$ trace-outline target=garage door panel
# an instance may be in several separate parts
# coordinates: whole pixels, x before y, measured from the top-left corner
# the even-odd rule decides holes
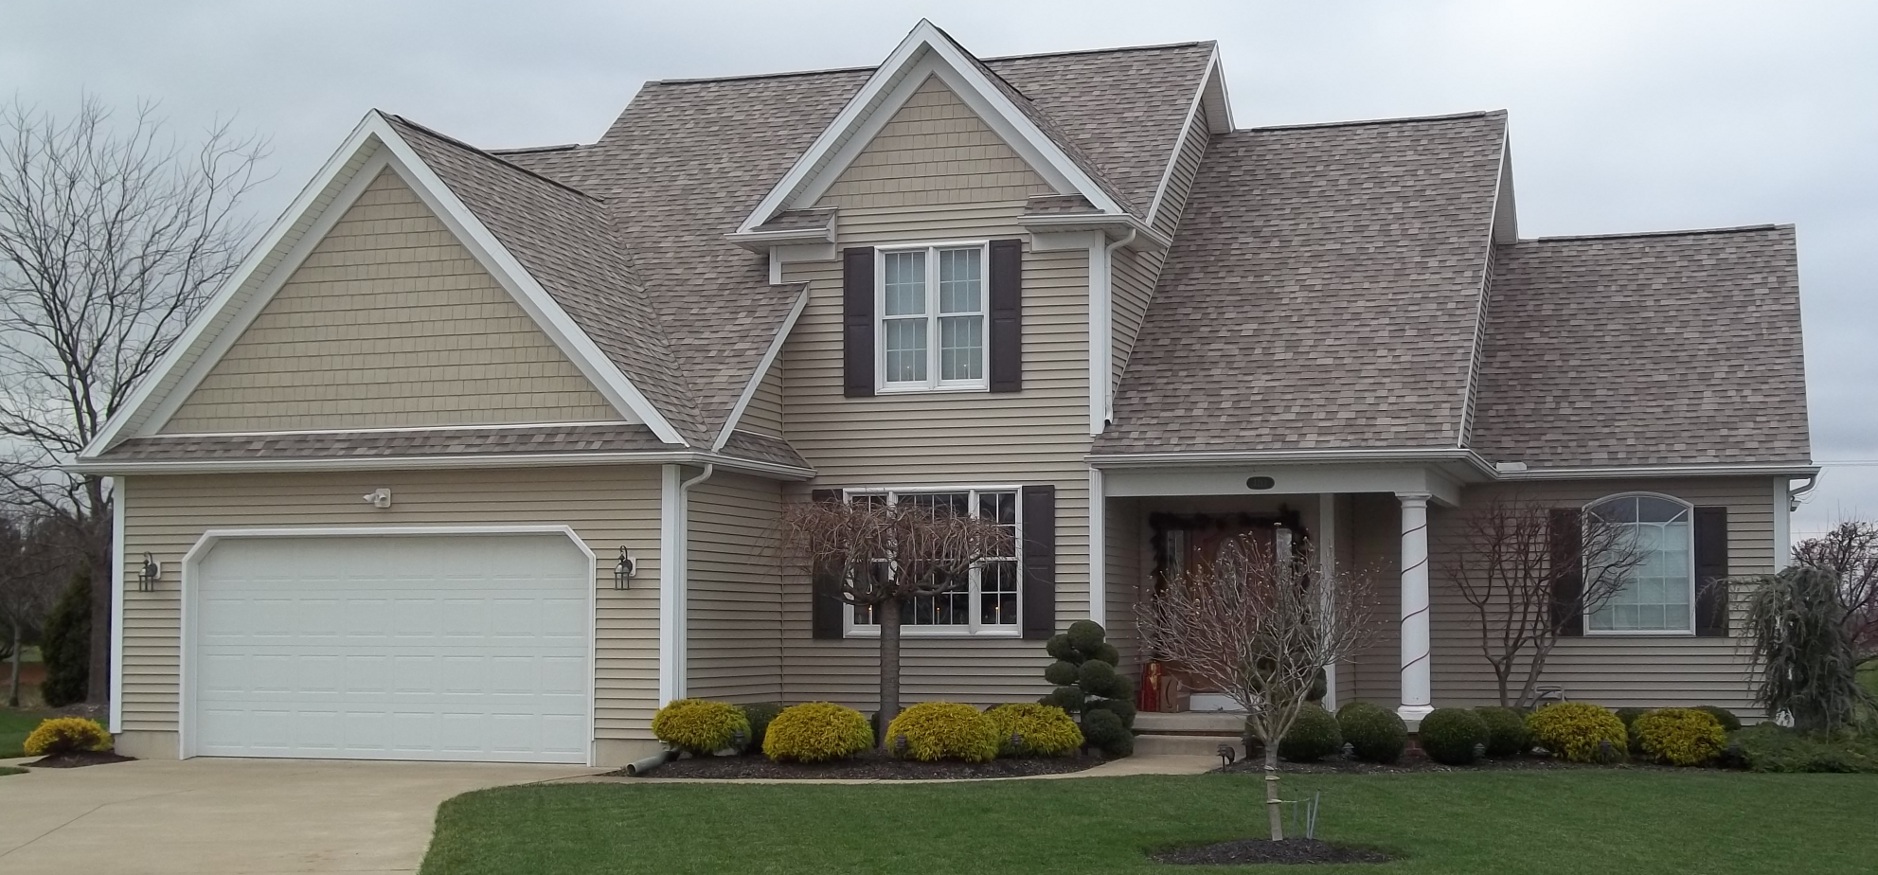
[[[590,736],[588,709],[590,561],[564,536],[323,537],[227,540],[215,546],[195,571],[194,746],[203,755],[450,759],[585,762]]]

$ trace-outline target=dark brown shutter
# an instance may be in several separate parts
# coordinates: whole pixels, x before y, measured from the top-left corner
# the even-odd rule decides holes
[[[1020,497],[1023,531],[1022,633],[1024,638],[1036,640],[1048,639],[1056,632],[1054,607],[1056,562],[1055,533],[1055,489],[1053,485],[1022,486]]]
[[[838,569],[822,563],[813,570],[811,619],[813,639],[840,639],[844,637],[843,614],[847,607],[841,598],[841,582]],[[818,489],[811,492],[812,500],[818,503],[836,504],[842,500],[841,491],[834,489]]]
[[[844,391],[845,397],[869,397],[875,394],[874,280],[875,250],[871,247],[850,247],[843,251],[843,333]]]
[[[1552,621],[1561,636],[1582,636],[1584,632],[1583,591],[1582,523],[1581,510],[1562,508],[1549,510],[1548,531],[1553,582],[1551,603]]]
[[[1022,241],[1014,239],[990,241],[989,264],[989,307],[991,320],[989,335],[989,390],[993,392],[1016,392],[1022,389]]]
[[[1729,633],[1729,594],[1727,579],[1729,575],[1727,513],[1726,507],[1696,507],[1694,511],[1694,555],[1696,582],[1695,634],[1704,637],[1727,637]]]

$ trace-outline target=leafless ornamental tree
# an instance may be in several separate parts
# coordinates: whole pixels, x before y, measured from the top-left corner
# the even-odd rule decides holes
[[[1481,651],[1495,674],[1501,706],[1531,706],[1548,658],[1560,636],[1611,600],[1622,589],[1644,557],[1630,532],[1593,514],[1550,507],[1515,496],[1498,496],[1461,510],[1446,546],[1453,559],[1450,571],[1455,587],[1474,612]]]
[[[1271,839],[1284,838],[1277,768],[1277,745],[1295,721],[1322,669],[1352,654],[1376,630],[1374,577],[1364,573],[1324,572],[1310,546],[1277,557],[1252,537],[1243,536],[1224,543],[1216,560],[1185,571],[1169,581],[1164,591],[1137,606],[1137,619],[1145,648],[1230,696],[1248,714],[1247,729],[1264,743],[1266,801]]]
[[[12,500],[53,516],[69,527],[102,581],[110,580],[110,494],[99,478],[71,476],[58,469],[92,439],[169,350],[208,296],[237,266],[252,227],[237,206],[259,180],[256,165],[267,153],[263,140],[237,136],[221,123],[190,144],[179,143],[150,104],[142,104],[120,124],[99,100],[88,96],[68,119],[16,103],[0,109],[0,437],[0,483]],[[95,586],[89,698],[101,702],[109,684],[110,588]]]
[[[26,516],[13,509],[0,508],[0,658],[6,659],[8,673],[6,707],[16,707],[20,704],[21,660],[25,642],[40,635],[60,591],[59,583],[70,574],[61,564],[64,545],[57,543],[59,532],[43,517]]]
[[[1878,662],[1878,524],[1861,521],[1844,521],[1823,536],[1805,540],[1794,546],[1792,555],[1795,564],[1822,569],[1837,578],[1841,605],[1844,612],[1843,623],[1860,665]]]
[[[817,577],[831,580],[845,606],[870,608],[879,628],[880,689],[879,707],[882,726],[899,713],[902,607],[921,597],[938,595],[968,586],[972,567],[989,557],[1009,554],[1014,534],[1005,526],[939,505],[911,500],[888,502],[884,496],[858,496],[851,500],[796,502],[785,508],[780,527],[784,549]]]

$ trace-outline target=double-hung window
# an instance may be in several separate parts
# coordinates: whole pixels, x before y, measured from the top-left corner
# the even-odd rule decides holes
[[[975,242],[877,250],[877,381],[880,391],[980,390],[987,389],[988,312],[987,243]]]
[[[1615,529],[1620,549],[1637,553],[1620,589],[1587,616],[1586,631],[1593,634],[1694,634],[1695,578],[1693,507],[1679,500],[1653,494],[1628,494],[1599,499],[1585,509],[1601,525]],[[1586,581],[1595,580],[1602,570],[1596,556],[1587,556]]]
[[[943,512],[994,520],[1009,533],[1008,546],[1001,555],[986,558],[973,566],[966,581],[945,592],[916,598],[902,606],[902,626],[904,634],[1014,636],[1019,634],[1022,534],[1019,508],[1020,492],[1015,488],[847,490],[847,501],[913,502]],[[878,635],[878,625],[873,606],[850,606],[847,631],[851,635]]]

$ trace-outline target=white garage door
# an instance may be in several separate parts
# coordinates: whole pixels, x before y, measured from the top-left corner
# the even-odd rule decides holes
[[[562,534],[229,538],[214,544],[193,572],[190,743],[196,755],[586,763],[589,743],[589,605],[592,565],[584,552]]]

